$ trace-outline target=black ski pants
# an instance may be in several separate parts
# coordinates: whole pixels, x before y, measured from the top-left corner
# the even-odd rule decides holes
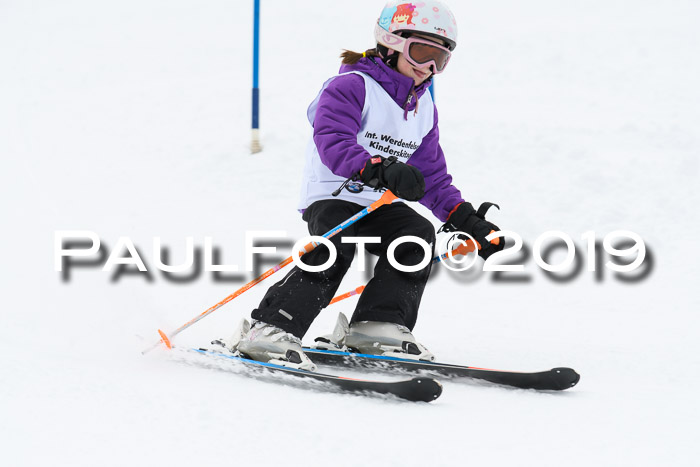
[[[295,267],[280,281],[269,288],[259,307],[252,312],[252,318],[271,324],[302,338],[322,309],[327,306],[336,293],[355,256],[356,245],[352,243],[341,243],[341,236],[361,237],[372,236],[381,238],[381,243],[366,244],[366,250],[379,257],[373,275],[360,297],[350,322],[377,321],[401,324],[412,330],[415,325],[420,302],[430,271],[431,263],[417,272],[402,272],[390,265],[387,256],[387,248],[397,237],[416,236],[429,243],[434,252],[435,234],[434,227],[430,222],[404,203],[398,202],[377,209],[330,239],[336,248],[337,258],[333,265],[321,272],[308,272]],[[307,208],[303,216],[311,235],[322,235],[363,209],[361,205],[341,200],[322,200],[314,203]],[[395,248],[394,257],[401,265],[410,266],[418,264],[425,258],[424,248],[413,242],[406,242]],[[320,265],[326,262],[330,254],[327,247],[320,245],[311,252],[304,255],[301,260],[308,265]]]

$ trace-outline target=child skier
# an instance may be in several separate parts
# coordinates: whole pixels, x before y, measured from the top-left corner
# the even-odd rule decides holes
[[[428,90],[433,75],[443,72],[457,43],[457,26],[451,11],[440,1],[388,2],[375,26],[376,47],[361,54],[345,50],[339,74],[327,80],[308,110],[308,118],[313,127],[313,137],[307,149],[300,208],[311,235],[322,235],[378,199],[381,194],[374,189],[386,188],[403,200],[420,202],[445,224],[444,230],[467,232],[481,245],[479,253],[484,259],[504,247],[496,238],[490,244],[484,238],[499,228],[484,219],[451,183],[439,138],[437,111]],[[433,224],[402,202],[382,206],[331,239],[337,250],[337,260],[323,272],[308,272],[296,267],[268,290],[259,307],[252,312],[252,326],[245,320],[232,339],[220,343],[253,359],[311,370],[316,368],[302,350],[301,339],[321,310],[330,303],[354,257],[355,243],[341,243],[340,235],[381,237],[381,243],[366,244],[366,249],[379,257],[372,277],[361,295],[349,324],[342,314],[333,334],[322,340],[331,348],[348,348],[361,353],[391,355],[434,361],[434,356],[412,336],[422,295],[430,272],[430,264],[417,272],[402,272],[392,267],[387,258],[387,246],[401,236],[417,236],[433,246],[435,241]],[[423,247],[406,241],[393,253],[398,262],[407,266],[419,264],[425,256]],[[322,265],[329,257],[328,248],[321,246],[301,258],[307,265]],[[331,195],[341,185],[345,186],[336,197]]]

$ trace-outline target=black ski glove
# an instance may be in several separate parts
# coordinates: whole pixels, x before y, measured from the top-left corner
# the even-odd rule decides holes
[[[390,190],[397,196],[408,201],[417,201],[423,197],[425,193],[425,183],[424,178],[418,169],[398,161],[394,155],[388,158],[380,156],[374,156],[369,159],[360,173],[360,178],[362,182],[371,187],[377,189],[385,188]]]
[[[465,202],[458,205],[451,213],[448,218],[446,223],[442,226],[438,232],[444,231],[449,232],[460,231],[471,235],[479,244],[479,254],[482,258],[486,259],[494,253],[503,250],[504,246],[504,241],[500,238],[496,238],[489,242],[484,239],[492,232],[501,230],[497,226],[485,219],[485,215],[487,211],[491,206],[495,206],[500,209],[496,204],[487,202],[482,204],[477,212],[469,202]]]

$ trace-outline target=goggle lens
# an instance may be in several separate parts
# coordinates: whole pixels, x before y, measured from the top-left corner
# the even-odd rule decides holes
[[[420,65],[426,64],[433,60],[437,68],[437,72],[442,72],[450,59],[450,52],[441,48],[420,42],[412,42],[409,46],[408,53],[409,57],[415,62]]]

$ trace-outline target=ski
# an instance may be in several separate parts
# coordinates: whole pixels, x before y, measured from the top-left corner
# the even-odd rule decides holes
[[[581,376],[570,368],[554,368],[550,370],[538,372],[525,372],[507,371],[416,360],[394,357],[363,354],[339,351],[304,348],[306,355],[317,365],[341,366],[349,368],[354,368],[393,372],[417,373],[454,379],[475,379],[487,381],[492,383],[525,389],[548,390],[563,390],[576,386]]]
[[[295,377],[296,385],[315,389],[328,388],[334,391],[366,394],[370,393],[388,395],[392,395],[405,400],[416,402],[429,402],[438,398],[442,392],[442,387],[439,382],[429,377],[416,377],[409,379],[397,381],[376,381],[364,379],[351,378],[292,368],[270,363],[262,362],[220,352],[214,350],[199,348],[201,349],[189,349],[189,351],[216,358],[232,360],[241,364],[253,372],[247,375],[286,375]],[[314,384],[304,384],[310,382]]]

